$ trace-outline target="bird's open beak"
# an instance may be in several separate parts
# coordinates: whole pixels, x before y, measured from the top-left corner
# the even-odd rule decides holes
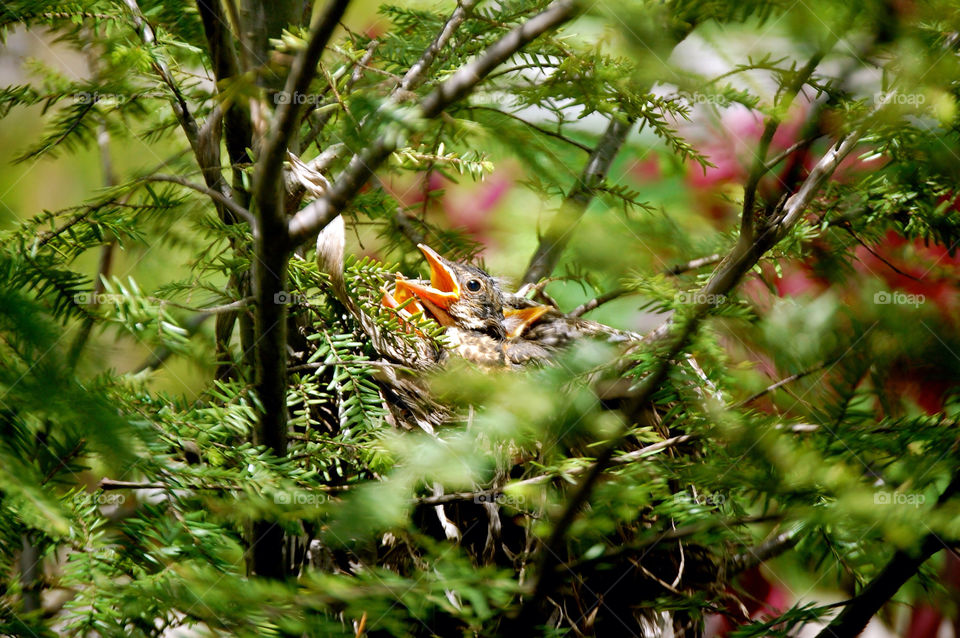
[[[426,299],[442,309],[448,309],[450,305],[460,298],[460,288],[455,274],[443,261],[438,253],[424,244],[418,244],[418,247],[425,256],[430,267],[430,274],[431,286],[426,286],[412,282],[405,282],[412,292],[422,299]]]
[[[383,306],[397,310],[401,317],[408,318],[424,310],[417,297],[412,293],[408,287],[404,285],[405,281],[398,276],[394,290],[392,293],[383,288],[381,290],[383,297],[381,302]]]
[[[384,292],[383,305],[393,308],[399,308],[408,300],[406,307],[413,313],[427,311],[442,326],[454,326],[454,321],[447,312],[449,306],[460,298],[460,288],[454,272],[444,263],[438,253],[424,244],[417,245],[425,255],[431,270],[431,282],[429,286],[398,276],[393,294]]]
[[[512,339],[521,336],[529,326],[535,323],[538,319],[551,310],[551,306],[543,305],[538,305],[527,308],[518,309],[508,308],[504,310],[504,324],[507,331],[507,338]]]

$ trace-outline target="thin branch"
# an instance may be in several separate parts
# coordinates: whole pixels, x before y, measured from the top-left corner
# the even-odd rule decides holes
[[[782,519],[782,514],[766,514],[768,515],[747,516],[735,519],[713,519],[684,526],[669,530],[651,538],[621,546],[609,552],[594,558],[588,558],[556,566],[559,571],[582,572],[585,568],[604,563],[616,563],[628,555],[647,552],[649,548],[665,542],[683,539],[716,529],[733,529],[744,525],[765,523]]]
[[[212,199],[216,204],[222,205],[239,217],[245,219],[253,228],[254,222],[254,217],[250,212],[231,199],[227,197],[218,191],[190,181],[184,178],[174,175],[158,174],[156,175],[148,175],[140,178],[136,181],[143,182],[164,182],[177,184],[206,195]]]
[[[644,407],[666,378],[672,361],[682,352],[708,312],[738,285],[745,273],[797,223],[815,195],[836,169],[842,159],[855,147],[867,125],[866,121],[861,127],[831,148],[817,164],[798,189],[774,214],[762,233],[755,237],[752,230],[747,234],[741,233],[737,243],[701,291],[704,301],[692,307],[689,314],[675,314],[643,341],[648,344],[675,333],[675,337],[659,358],[655,366],[632,392],[624,410],[625,415],[636,414]],[[618,446],[628,431],[624,425],[599,454],[596,462],[571,495],[555,525],[540,557],[538,575],[532,596],[525,600],[519,615],[512,621],[511,630],[522,632],[530,630],[535,622],[535,612],[556,585],[549,576],[560,561],[564,548],[566,534],[582,507],[586,504],[598,480],[615,455]]]
[[[164,364],[174,353],[168,346],[161,346],[150,354],[148,358],[136,368],[135,374],[139,374],[148,370],[155,370]],[[214,314],[212,313],[202,313],[189,318],[185,323],[184,327],[187,332],[188,338],[193,336],[199,329],[202,324]]]
[[[345,85],[345,92],[349,92],[357,81],[361,78],[364,70],[368,68],[379,42],[375,39],[370,41],[366,49],[364,54],[356,64],[352,72]],[[309,147],[319,136],[334,112],[334,109],[328,108],[318,115],[313,123],[309,132],[303,139],[300,148],[305,149]],[[322,152],[326,153],[334,146],[344,147],[343,143],[339,143],[328,147]],[[339,151],[338,151],[334,158],[338,157]]]
[[[925,280],[905,272],[898,268],[898,267],[876,251],[859,237],[853,229],[849,225],[849,223],[839,224],[848,233],[863,247],[875,257],[895,272],[914,281],[925,283]]]
[[[553,271],[572,235],[573,230],[579,222],[593,198],[595,189],[604,181],[613,161],[626,139],[632,126],[632,121],[613,115],[604,134],[594,148],[577,182],[571,191],[565,198],[547,230],[542,237],[522,279],[523,283],[532,283],[550,275]]]
[[[239,73],[239,63],[233,47],[233,42],[225,13],[220,0],[195,0],[208,44],[212,68],[219,89],[223,88],[224,81],[236,78]],[[230,162],[234,167],[232,189],[233,196],[244,206],[249,205],[249,195],[244,187],[242,171],[236,166],[251,161],[246,149],[252,145],[253,129],[248,102],[238,99],[229,101],[223,114],[223,133]],[[205,128],[210,126],[209,118]],[[241,42],[241,51],[245,50]]]
[[[826,367],[835,363],[838,359],[831,360],[822,362],[811,368],[789,376],[782,379],[745,399],[734,404],[731,408],[736,409],[744,406],[765,395],[778,389],[783,386],[803,378]]]
[[[145,482],[116,480],[108,478],[103,478],[99,482],[97,487],[105,491],[127,489],[150,489],[173,490],[202,490],[225,491],[240,491],[245,488],[239,485],[219,484],[186,485],[178,486],[160,482]],[[344,491],[346,486],[335,486],[316,485],[311,487],[309,491],[317,491],[326,493]]]
[[[542,12],[516,27],[488,48],[479,56],[469,63],[457,70],[453,75],[443,82],[422,102],[421,107],[424,117],[431,118],[436,117],[449,105],[459,100],[472,91],[474,87],[498,66],[510,58],[521,49],[544,33],[553,30],[574,17],[577,11],[577,4],[572,0],[556,0]]]
[[[530,128],[544,135],[556,138],[581,150],[589,154],[595,150],[588,146],[570,138],[558,132],[541,127],[512,113],[491,107],[479,105],[471,105],[470,110],[485,110],[503,115],[518,121]]]
[[[449,77],[421,102],[420,115],[426,119],[437,117],[447,107],[467,94],[489,74],[493,69],[540,35],[573,18],[576,13],[574,0],[557,0],[541,13],[515,28],[485,50],[482,54]],[[388,131],[352,158],[348,165],[338,177],[327,196],[316,200],[297,213],[289,222],[289,234],[292,244],[296,246],[314,237],[328,222],[336,217],[369,179],[373,173],[390,155],[397,146],[399,135],[393,131]]]
[[[720,262],[723,256],[719,252],[711,255],[691,260],[668,268],[663,271],[664,275],[677,276],[684,273],[702,268],[706,266],[714,265]]]
[[[784,553],[795,547],[801,538],[799,531],[796,529],[778,534],[756,546],[734,556],[731,560],[727,570],[728,577],[738,574],[758,566],[763,563]]]
[[[171,104],[176,117],[181,126],[194,154],[208,187],[217,190],[224,190],[226,186],[220,169],[219,132],[218,127],[214,136],[203,136],[197,123],[190,111],[189,107],[166,62],[153,51],[156,44],[155,33],[135,0],[123,0],[130,11],[135,25],[141,39],[151,52],[153,68],[172,93]]]
[[[606,303],[627,295],[635,294],[639,291],[632,288],[622,287],[610,291],[582,304],[569,313],[569,316],[578,317]],[[719,253],[704,257],[673,266],[662,271],[664,275],[675,276],[710,265],[718,263],[723,258]]]
[[[116,186],[118,180],[113,165],[112,157],[110,151],[110,135],[105,122],[101,120],[97,137],[103,183],[106,188],[112,188]],[[112,236],[108,241],[101,246],[97,272],[93,282],[93,298],[94,304],[104,290],[104,281],[111,272],[116,241]],[[68,351],[68,362],[71,367],[75,366],[81,354],[89,339],[93,326],[94,321],[93,316],[87,316],[84,320]],[[97,61],[90,54],[89,57],[92,69],[98,67]],[[124,203],[131,197],[132,193],[128,193],[123,199]]]

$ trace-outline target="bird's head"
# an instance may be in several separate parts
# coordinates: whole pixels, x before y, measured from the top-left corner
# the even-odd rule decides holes
[[[398,278],[396,285],[396,298],[414,296],[425,311],[443,326],[456,326],[464,330],[480,332],[501,340],[505,338],[503,299],[494,279],[484,271],[474,266],[448,260],[426,245],[417,245],[425,256],[430,267],[430,285],[406,279]]]

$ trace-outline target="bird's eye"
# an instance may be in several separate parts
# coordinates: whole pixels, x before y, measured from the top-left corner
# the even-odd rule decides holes
[[[468,291],[475,292],[479,291],[481,288],[481,283],[475,279],[470,279],[466,284],[466,288]]]

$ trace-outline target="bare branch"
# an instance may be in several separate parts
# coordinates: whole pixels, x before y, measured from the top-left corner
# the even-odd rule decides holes
[[[424,52],[416,63],[406,73],[394,91],[393,96],[403,92],[410,92],[415,90],[425,81],[428,71],[436,56],[448,42],[455,32],[471,13],[478,0],[461,0],[459,4],[429,47]]]
[[[571,191],[565,198],[547,230],[541,238],[538,246],[522,279],[523,283],[532,283],[550,275],[553,271],[571,237],[572,232],[585,212],[594,195],[594,189],[604,181],[614,158],[624,143],[632,126],[632,120],[626,120],[614,115],[611,119],[605,132],[593,150],[577,182]]]

